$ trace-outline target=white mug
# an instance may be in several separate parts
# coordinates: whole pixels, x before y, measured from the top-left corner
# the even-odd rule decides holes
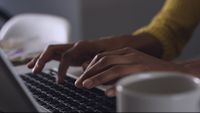
[[[200,79],[191,75],[183,74],[184,73],[168,72],[152,72],[148,73],[144,73],[132,75],[126,77],[119,81],[117,85],[117,111],[120,112],[200,112]]]

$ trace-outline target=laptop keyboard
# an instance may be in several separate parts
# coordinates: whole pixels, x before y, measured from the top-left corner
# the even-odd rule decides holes
[[[116,107],[115,102],[116,104],[116,99],[105,96],[104,92],[96,88],[90,89],[91,90],[83,89],[79,89],[74,86],[75,79],[74,79],[70,77],[66,76],[64,85],[56,84],[55,79],[55,77],[57,73],[53,70],[48,70],[50,71],[40,73],[40,74],[35,75],[31,73],[26,73],[28,74],[21,75],[21,77],[25,84],[33,95],[33,96],[40,105],[49,110],[52,112],[114,112],[116,111]]]

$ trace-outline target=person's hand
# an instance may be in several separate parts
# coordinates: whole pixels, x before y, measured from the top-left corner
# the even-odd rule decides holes
[[[191,70],[193,73],[196,73],[197,77],[200,77],[199,73],[200,75],[200,59],[188,59],[190,60],[186,60],[182,61],[183,60],[179,61],[175,61],[173,62],[184,67]]]
[[[66,72],[69,66],[80,66],[95,56],[95,54],[96,54],[102,50],[96,47],[98,46],[88,41],[81,41],[74,44],[53,45],[48,46],[48,48],[43,52],[41,54],[34,58],[27,64],[29,68],[33,69],[33,73],[37,73],[41,72],[44,67],[46,63],[52,60],[56,60],[60,61],[60,63],[58,71],[58,81],[59,83],[63,83]]]
[[[67,70],[69,66],[79,66],[83,65],[83,67],[87,66],[87,62],[91,60],[96,54],[100,52],[113,50],[126,47],[130,47],[138,49],[154,56],[159,57],[160,57],[162,52],[162,48],[160,42],[155,38],[151,35],[147,34],[142,34],[137,36],[127,35],[116,36],[106,37],[102,38],[91,41],[82,41],[75,43],[71,44],[57,45],[51,45],[39,55],[31,60],[28,64],[29,68],[33,69],[33,73],[37,73],[41,72],[47,62],[52,60],[56,60],[60,61],[60,63],[58,71],[58,82],[62,84],[64,80],[63,80]]]
[[[125,49],[121,49],[108,52],[104,52],[97,55],[95,57],[88,66],[85,71],[76,81],[75,85],[80,88],[84,87],[89,89],[97,86],[103,84],[110,82],[112,83],[120,79],[121,78],[130,74],[134,74],[143,72],[156,71],[173,71],[188,72],[188,70],[183,67],[179,65],[174,64],[148,55],[131,48],[123,48]],[[109,96],[114,96],[115,92],[114,88],[110,89],[105,93]]]

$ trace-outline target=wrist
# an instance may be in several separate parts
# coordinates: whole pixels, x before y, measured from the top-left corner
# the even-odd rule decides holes
[[[163,55],[164,51],[163,46],[159,40],[152,35],[148,33],[140,33],[142,34],[133,35],[138,38],[135,38],[136,48],[137,49],[147,54],[154,56],[158,58],[161,58]]]
[[[135,35],[128,35],[112,36],[98,39],[98,40],[93,41],[98,47],[102,49],[102,51],[108,51],[112,50],[117,49],[128,47],[130,47],[141,51],[148,54],[156,57],[161,58],[161,57],[163,53],[163,49],[162,45],[159,40],[158,40],[149,34],[145,33],[141,34]]]

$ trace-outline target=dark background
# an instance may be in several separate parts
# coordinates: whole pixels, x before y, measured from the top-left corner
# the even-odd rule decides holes
[[[147,24],[151,19],[159,10],[162,6],[165,0],[150,0],[152,1],[144,0],[0,0],[0,7],[7,10],[13,15],[24,13],[44,13],[58,15],[66,18],[71,24],[72,31],[70,39],[72,41],[76,41],[82,39],[92,39],[108,35],[116,35],[121,34],[130,33],[142,26]],[[200,41],[200,26],[195,32],[192,39],[185,49],[180,58],[181,59],[186,59],[200,56],[200,49],[199,45]],[[2,25],[2,22],[0,22],[0,25]]]

